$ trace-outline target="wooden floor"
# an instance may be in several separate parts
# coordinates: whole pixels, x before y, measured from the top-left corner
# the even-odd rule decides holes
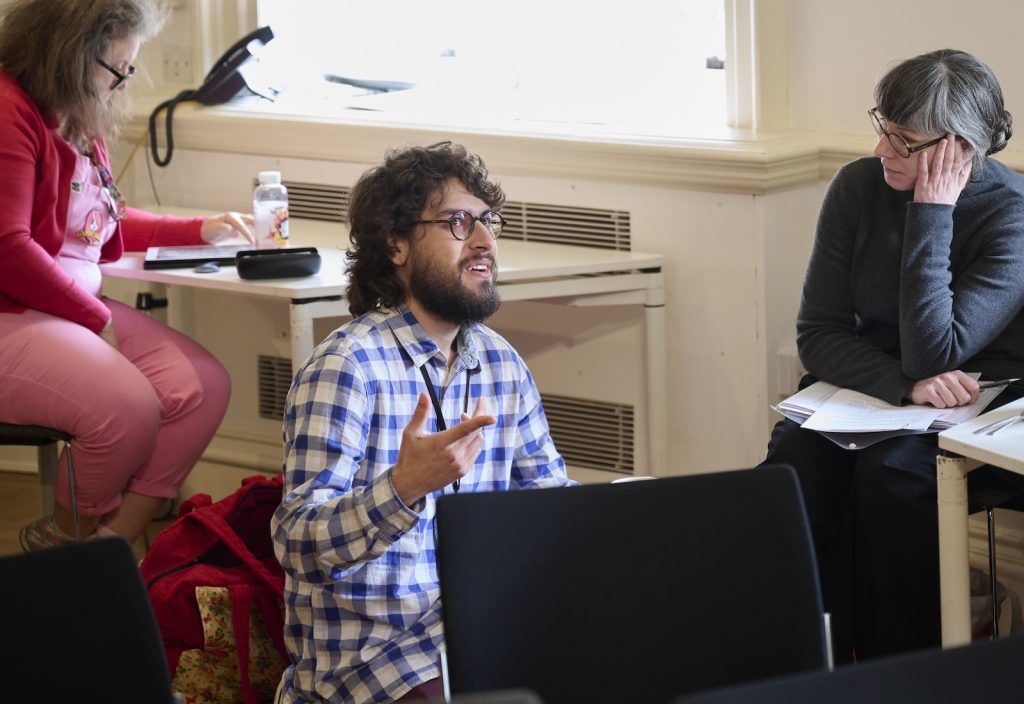
[[[18,532],[23,526],[40,516],[38,475],[32,474],[0,471],[0,505],[3,509],[0,513],[0,556],[22,553],[18,538]],[[162,518],[152,523],[148,534],[152,537],[170,522],[171,518]],[[144,543],[140,540],[134,547],[139,558],[144,552]]]

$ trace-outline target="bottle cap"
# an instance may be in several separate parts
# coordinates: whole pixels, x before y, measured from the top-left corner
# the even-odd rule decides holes
[[[281,173],[278,171],[260,171],[258,179],[260,184],[277,184],[281,182]]]

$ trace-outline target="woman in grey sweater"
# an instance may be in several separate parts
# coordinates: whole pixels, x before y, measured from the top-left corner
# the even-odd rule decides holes
[[[1002,149],[1011,135],[1011,116],[1004,110],[1001,89],[990,69],[969,53],[941,49],[907,60],[891,69],[878,83],[870,118],[879,138],[873,154],[840,168],[825,194],[806,276],[797,323],[798,349],[810,382],[819,379],[897,404],[913,403],[945,408],[974,402],[980,388],[971,371],[990,379],[1024,377],[1024,178],[987,156]],[[940,631],[935,459],[938,445],[934,434],[898,436],[859,450],[847,450],[787,419],[774,429],[765,462],[792,464],[800,477],[818,556],[826,608],[832,613],[836,660],[842,662],[939,645]],[[970,474],[971,486],[1022,483],[1020,479],[989,467]],[[1021,390],[1010,386],[992,403],[997,406],[1021,396]]]

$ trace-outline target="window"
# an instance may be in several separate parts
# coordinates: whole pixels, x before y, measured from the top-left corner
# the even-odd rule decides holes
[[[723,0],[635,0],[609,8],[589,0],[522,0],[512,3],[490,3],[477,0],[383,0],[357,3],[350,0],[258,0],[258,24],[270,24],[277,38],[266,48],[284,92],[274,109],[324,114],[344,107],[386,111],[389,116],[444,125],[578,130],[582,125],[598,133],[679,136],[726,124],[725,71],[712,67],[726,59]],[[413,85],[412,89],[374,91]]]

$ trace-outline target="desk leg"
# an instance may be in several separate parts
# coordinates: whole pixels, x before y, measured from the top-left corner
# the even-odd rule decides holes
[[[290,350],[293,376],[308,358],[312,352],[314,345],[313,317],[311,308],[308,304],[292,302],[289,307],[289,320]]]
[[[648,461],[647,474],[653,476],[667,476],[671,471],[669,461],[668,396],[666,318],[664,295],[660,272],[656,277],[656,285],[648,288],[644,308],[645,336],[645,363],[648,439]]]
[[[292,300],[289,306],[289,320],[290,350],[292,366],[292,374],[296,373],[309,357],[318,341],[314,337],[314,320],[324,318],[345,316],[349,314],[347,305],[339,296],[325,298]]]
[[[971,640],[970,611],[967,494],[967,473],[970,468],[967,458],[937,456],[938,523],[940,574],[942,645],[946,648],[969,644]]]

